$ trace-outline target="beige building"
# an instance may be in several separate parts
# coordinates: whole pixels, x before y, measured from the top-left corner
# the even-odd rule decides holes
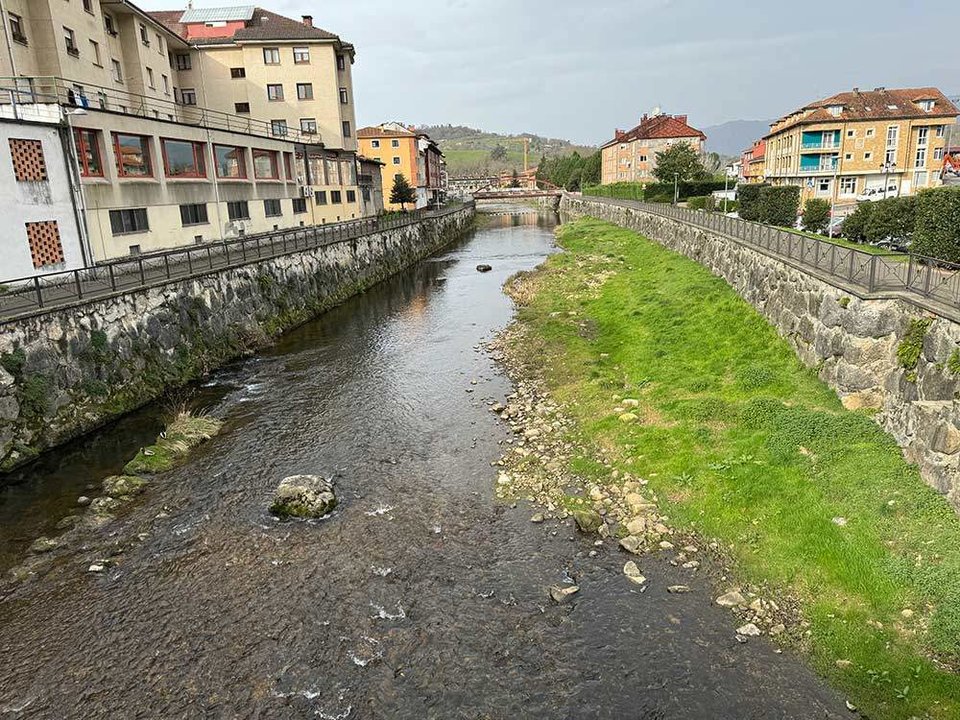
[[[656,153],[664,151],[673,145],[682,142],[689,144],[698,153],[702,153],[706,136],[700,131],[688,125],[686,115],[656,114],[652,116],[644,115],[637,127],[627,131],[616,130],[614,138],[601,147],[601,184],[611,184],[621,182],[652,182],[654,178],[653,171],[656,166]]]
[[[21,121],[32,113],[52,118],[66,127],[87,242],[97,260],[278,229],[355,219],[374,203],[360,204],[350,69],[355,51],[334,35],[314,27],[309,19],[293,21],[256,8],[147,14],[125,0],[6,0],[0,64],[5,77],[0,84],[0,107],[4,117]]]
[[[857,200],[909,195],[925,188],[938,185],[948,142],[948,129],[955,124],[960,110],[936,88],[892,89],[878,88],[871,91],[852,90],[812,103],[774,122],[766,139],[764,176],[769,183],[800,185],[803,200],[817,197],[852,206]]]

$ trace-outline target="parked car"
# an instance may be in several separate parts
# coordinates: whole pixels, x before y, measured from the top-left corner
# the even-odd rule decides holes
[[[867,202],[878,201],[890,198],[897,197],[898,189],[896,185],[890,184],[885,191],[882,187],[867,188],[862,194],[857,196],[856,199],[859,202]]]

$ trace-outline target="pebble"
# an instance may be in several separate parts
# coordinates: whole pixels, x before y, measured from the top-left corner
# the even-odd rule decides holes
[[[91,498],[84,496],[80,496],[77,500],[77,505],[84,507],[90,505],[91,501]]]
[[[88,572],[95,573],[100,573],[105,570],[105,566],[101,564],[95,564],[97,563],[89,565]]]
[[[543,523],[545,518],[542,513],[537,513],[530,518],[531,522],[536,524]]]
[[[639,554],[642,546],[642,542],[637,536],[630,535],[620,540],[619,544],[623,549],[632,554]]]
[[[746,637],[753,637],[760,636],[763,632],[753,623],[748,623],[737,629],[737,634]]]
[[[636,563],[632,561],[628,561],[624,566],[623,571],[624,575],[626,575],[629,580],[636,584],[641,585],[645,583],[646,579],[642,574]]]
[[[674,545],[668,541],[661,541],[659,544],[660,549],[665,550],[672,550],[674,547]]]
[[[746,599],[739,590],[731,590],[717,598],[714,602],[723,607],[736,607],[746,605]]]
[[[690,593],[690,588],[685,585],[672,585],[667,587],[668,593],[679,594]]]
[[[694,560],[683,563],[682,567],[685,569],[697,569],[700,565],[699,561]]]
[[[578,585],[555,585],[550,588],[550,593],[551,597],[556,603],[561,604],[566,602],[575,594],[580,591]]]

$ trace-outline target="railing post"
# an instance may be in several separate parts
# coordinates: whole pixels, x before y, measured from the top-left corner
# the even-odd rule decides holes
[[[257,256],[259,260],[261,257],[261,238],[258,234],[256,237],[256,244]]]
[[[933,266],[929,262],[925,264],[925,273],[923,295],[929,296],[930,279],[933,271]]]
[[[876,255],[871,255],[870,268],[868,291],[872,292],[875,290],[876,284],[876,264],[878,259]]]
[[[164,254],[164,259],[166,279],[171,279],[169,260],[169,255]]]
[[[851,248],[850,253],[849,271],[848,280],[853,283],[854,275],[854,268],[856,256],[856,252]]]
[[[35,291],[37,298],[38,307],[43,308],[44,306],[42,293],[42,289],[40,281],[39,276],[34,276],[33,280],[34,284]]]
[[[108,267],[109,274],[111,286],[111,290],[116,293],[117,288],[115,275],[114,268],[113,264],[109,264]]]
[[[213,267],[212,253],[212,249],[209,245],[207,248],[208,262],[210,269],[214,268]]]
[[[187,249],[186,253],[188,268],[188,275],[192,275],[193,273],[191,251],[192,250]]]
[[[913,261],[914,257],[911,253],[908,257],[908,264],[905,288],[909,290],[912,284],[913,272]]]
[[[141,285],[145,285],[145,277],[144,270],[143,261],[142,257],[138,257],[138,263],[140,279]]]
[[[83,298],[82,283],[80,277],[80,272],[77,268],[73,271],[77,295],[78,299],[82,300]]]

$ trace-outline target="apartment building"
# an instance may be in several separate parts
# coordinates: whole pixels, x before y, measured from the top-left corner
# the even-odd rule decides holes
[[[0,116],[21,124],[34,115],[53,117],[73,143],[67,150],[72,191],[79,199],[81,228],[94,261],[258,232],[359,218],[370,204],[361,205],[353,124],[351,69],[354,49],[326,31],[255,8],[231,8],[196,18],[191,12],[148,14],[126,0],[6,0],[0,65],[7,76],[0,83]],[[294,80],[296,102],[270,101],[269,79],[276,79],[281,87]],[[217,59],[233,52],[250,62],[252,79],[232,65],[224,70]],[[202,105],[201,98],[217,103],[216,107]]]
[[[765,179],[774,184],[800,185],[803,200],[815,197],[829,199],[840,205],[853,204],[858,196],[869,194],[908,195],[939,184],[950,133],[960,112],[955,104],[936,88],[880,89],[869,91],[854,90],[811,103],[773,123],[766,138]]]
[[[438,145],[426,135],[395,121],[374,126],[362,128],[357,133],[361,154],[385,163],[382,174],[383,192],[386,210],[400,210],[402,205],[389,202],[391,191],[397,174],[402,174],[417,192],[416,208],[422,208],[431,203],[441,202],[445,193],[445,171],[443,157]]]
[[[650,182],[654,179],[653,172],[656,166],[656,153],[664,151],[676,143],[685,142],[701,154],[707,137],[700,131],[690,126],[686,115],[669,115],[656,113],[651,116],[645,114],[637,126],[627,131],[616,130],[614,138],[601,146],[601,185],[622,182]]]
[[[741,159],[741,164],[740,181],[747,183],[760,183],[764,182],[766,141],[762,139],[754,142],[751,147],[743,152]]]

